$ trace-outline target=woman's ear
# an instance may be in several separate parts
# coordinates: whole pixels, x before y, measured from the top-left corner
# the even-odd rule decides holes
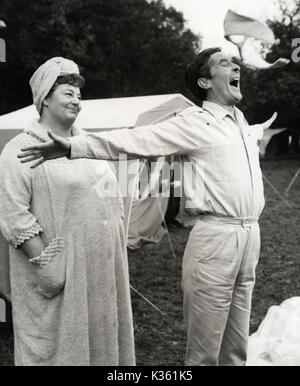
[[[197,80],[197,83],[199,87],[206,90],[210,88],[211,87],[210,80],[206,78],[202,77]]]
[[[48,106],[48,102],[45,98],[43,101],[43,106]]]

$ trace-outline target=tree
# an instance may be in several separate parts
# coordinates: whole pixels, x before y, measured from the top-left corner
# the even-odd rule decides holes
[[[275,124],[278,127],[285,127],[289,129],[289,133],[283,133],[272,140],[273,142],[273,154],[282,155],[288,153],[299,153],[300,117],[300,63],[292,62],[282,69],[253,71],[244,67],[242,73],[243,100],[242,107],[246,115],[250,122],[262,121],[274,111],[278,111],[278,118]],[[276,39],[276,43],[267,56],[268,61],[272,62],[280,57],[291,58],[292,50],[292,41],[296,38],[300,38],[300,0],[294,2],[292,7],[288,7],[285,2],[280,1],[278,4],[282,15],[276,20],[269,21],[269,26],[274,32]]]
[[[0,114],[32,103],[31,94],[28,82],[35,69],[43,62],[52,56],[62,56],[75,60],[80,66],[87,81],[83,94],[84,98],[101,98],[179,92],[184,92],[184,70],[199,47],[199,38],[186,28],[183,15],[172,8],[166,8],[161,0],[154,1],[138,0],[16,0],[1,0],[2,12],[1,16],[8,26],[5,35],[7,50],[7,64],[0,67],[1,89],[6,91],[5,106],[1,100]]]

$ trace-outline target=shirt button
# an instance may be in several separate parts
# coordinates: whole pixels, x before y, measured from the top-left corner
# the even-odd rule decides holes
[[[107,220],[103,220],[103,224],[105,227],[108,223],[108,221]]]

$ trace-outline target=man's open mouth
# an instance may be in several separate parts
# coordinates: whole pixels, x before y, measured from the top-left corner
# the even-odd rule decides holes
[[[229,83],[230,85],[234,87],[239,88],[240,81],[238,80],[240,79],[232,79]]]

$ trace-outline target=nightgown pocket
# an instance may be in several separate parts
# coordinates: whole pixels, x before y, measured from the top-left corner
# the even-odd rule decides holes
[[[64,243],[63,239],[59,238],[54,238],[50,243],[43,251],[40,255],[29,260],[30,263],[34,265],[35,272],[36,276],[36,285],[35,285],[37,292],[49,299],[59,294],[64,288],[66,277],[66,264],[65,255],[63,252],[64,247]]]

